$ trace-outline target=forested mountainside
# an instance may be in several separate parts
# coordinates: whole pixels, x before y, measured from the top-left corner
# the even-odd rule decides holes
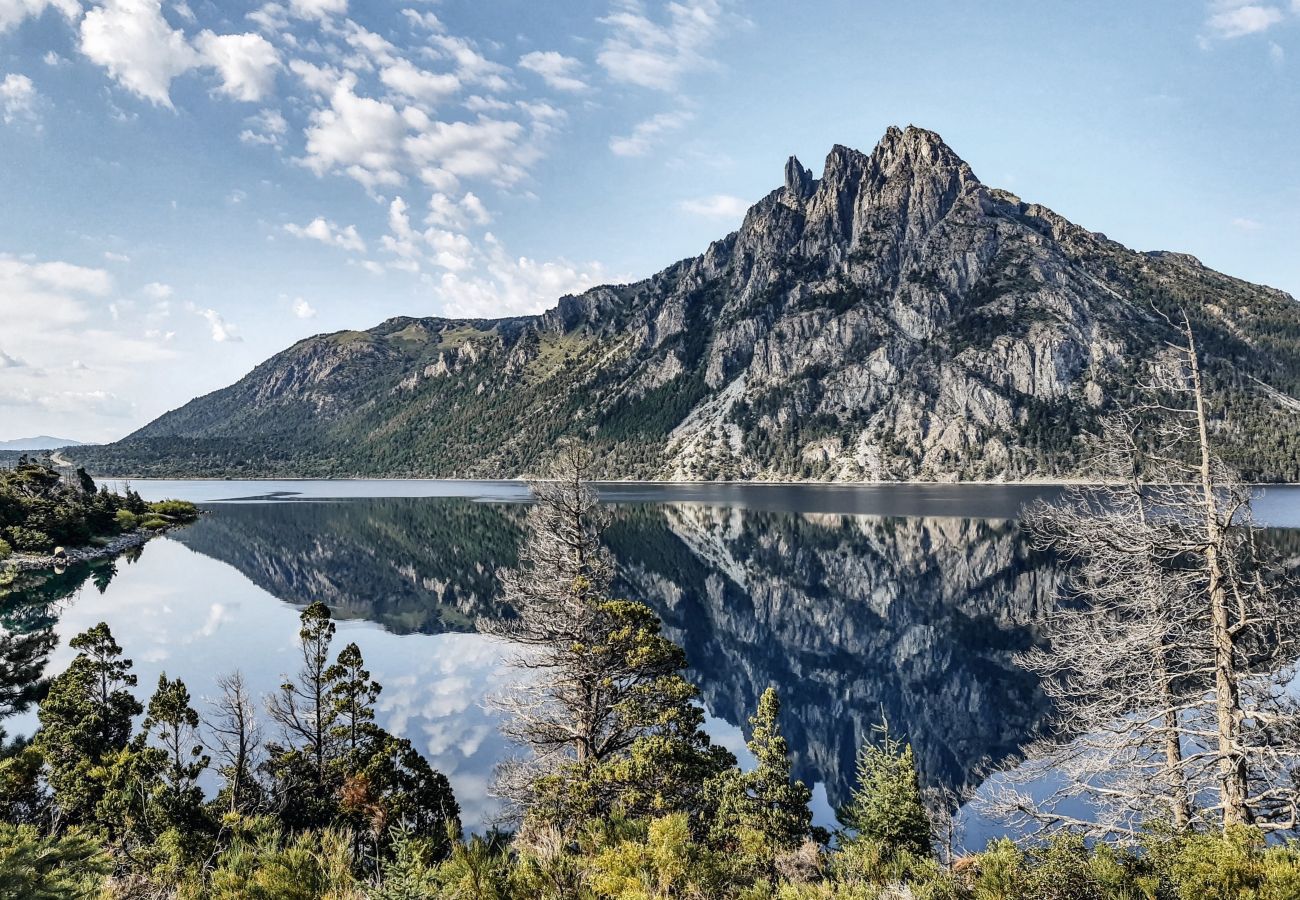
[[[98,473],[118,475],[341,476],[511,476],[539,471],[560,436],[577,434],[600,448],[608,477],[684,479],[738,478],[843,480],[1028,478],[1076,475],[1084,458],[1080,437],[1112,403],[1168,359],[1169,317],[1185,309],[1194,325],[1214,393],[1215,425],[1225,454],[1251,479],[1300,481],[1300,305],[1289,294],[1216,273],[1185,254],[1136,252],[981,181],[936,133],[892,127],[870,155],[836,145],[819,179],[791,157],[781,186],[750,208],[740,230],[646,280],[565,297],[541,316],[491,320],[395,318],[372,329],[313,336],[266,361],[237,383],[172,411],[114,445],[68,451]]]

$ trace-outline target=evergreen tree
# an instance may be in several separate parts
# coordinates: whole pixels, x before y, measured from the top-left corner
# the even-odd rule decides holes
[[[334,729],[338,715],[329,700],[329,652],[335,629],[328,606],[314,601],[300,615],[299,645],[301,665],[296,677],[285,681],[278,692],[268,697],[267,710],[270,719],[280,728],[282,741],[268,744],[267,765],[285,822],[292,827],[323,826],[333,818],[333,795],[335,787],[330,764],[334,757]]]
[[[809,837],[811,822],[811,792],[801,781],[793,780],[787,742],[779,728],[780,700],[774,688],[768,687],[761,697],[756,715],[751,718],[752,736],[747,745],[756,760],[756,766],[744,776],[746,792],[751,802],[745,805],[742,821],[762,834],[772,846],[781,849],[792,849]]]
[[[328,685],[327,696],[332,723],[331,734],[334,744],[340,748],[350,768],[359,764],[364,744],[374,731],[374,705],[382,689],[365,668],[361,651],[356,643],[349,643],[339,654],[335,663],[325,671],[324,676]]]
[[[869,744],[860,750],[857,763],[857,786],[852,793],[851,800],[838,814],[841,823],[856,833],[856,837],[878,843],[889,853],[906,852],[918,856],[928,856],[932,850],[930,822],[925,809],[911,745],[894,738],[885,724],[879,727],[881,738],[879,744]]]
[[[127,748],[134,717],[144,710],[128,689],[137,684],[137,676],[131,672],[132,662],[124,657],[107,624],[102,622],[70,641],[70,646],[79,652],[66,671],[51,681],[49,692],[38,713],[41,728],[34,742],[49,767],[48,777],[61,817],[73,824],[92,823],[96,806],[103,797],[104,786],[97,771],[109,757]]]
[[[145,740],[153,739],[161,753],[161,788],[157,799],[169,823],[176,827],[192,829],[202,822],[203,794],[197,781],[210,762],[198,738],[199,716],[192,706],[189,691],[181,679],[169,680],[164,672],[160,677],[157,690],[150,701],[142,729]]]

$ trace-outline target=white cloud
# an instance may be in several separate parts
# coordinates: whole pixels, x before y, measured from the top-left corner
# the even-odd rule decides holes
[[[110,251],[104,251],[102,255],[104,259],[111,262],[124,263],[128,263],[131,261],[131,257],[127,254]]]
[[[433,32],[442,32],[445,28],[436,15],[431,12],[408,9],[402,9],[402,15],[415,27],[420,27]]]
[[[155,282],[150,282],[144,286],[143,291],[147,297],[160,301],[165,300],[173,296],[173,288],[165,283]]]
[[[1270,61],[1276,66],[1281,67],[1285,62],[1285,52],[1283,47],[1274,41],[1270,41],[1268,47]]]
[[[435,73],[419,69],[406,59],[399,59],[382,69],[380,76],[381,81],[392,90],[414,101],[429,104],[438,104],[461,89],[461,82],[457,75],[449,73]]]
[[[673,91],[683,75],[716,65],[705,53],[722,32],[724,13],[722,0],[678,0],[668,3],[666,21],[656,22],[651,18],[641,0],[618,0],[611,14],[599,20],[611,30],[597,55],[597,60],[613,80],[659,90]]]
[[[293,14],[301,18],[322,19],[346,13],[348,5],[347,0],[290,0],[289,9]]]
[[[520,67],[533,72],[542,77],[546,84],[557,90],[575,92],[587,90],[588,86],[579,76],[582,69],[581,61],[554,51],[534,51],[524,55],[519,62]]]
[[[284,226],[285,231],[296,237],[310,239],[356,252],[365,252],[365,245],[354,224],[341,228],[332,221],[327,220],[323,217],[317,217],[305,226],[289,223]]]
[[[142,380],[153,377],[154,363],[170,359],[175,355],[140,337],[139,321],[113,325],[104,299],[112,295],[114,284],[111,275],[104,270],[61,261],[43,261],[0,253],[0,316],[7,353],[0,367],[0,421],[11,430],[59,433],[56,422],[75,420],[80,433],[121,434],[124,417],[134,414],[133,405],[121,398],[138,395]],[[132,308],[124,302],[120,311],[128,315]],[[21,347],[21,358],[13,353]]]
[[[197,38],[195,44],[207,63],[217,69],[222,81],[219,91],[235,99],[246,102],[257,102],[269,94],[274,84],[275,74],[280,65],[279,53],[271,43],[259,34],[252,33],[219,35],[205,29]]]
[[[281,146],[288,129],[287,121],[278,110],[267,108],[245,120],[246,127],[239,134],[240,142],[257,145]]]
[[[77,0],[0,0],[0,34],[14,27],[27,18],[36,18],[43,14],[46,9],[51,8],[56,10],[69,20],[74,21],[81,16],[82,10]]]
[[[207,322],[209,326],[211,340],[218,343],[241,342],[243,338],[238,335],[237,327],[227,322],[222,315],[212,308],[195,308],[193,311]]]
[[[488,235],[478,270],[471,273],[446,272],[432,280],[442,297],[447,315],[486,317],[536,313],[553,305],[560,296],[583,291],[606,281],[603,268],[597,263],[578,265],[565,260],[539,261],[525,257],[512,258],[492,235]]]
[[[295,316],[300,319],[305,319],[314,318],[317,314],[317,310],[303,297],[299,296],[292,301],[292,310]]]
[[[0,117],[6,125],[22,119],[34,119],[37,94],[31,79],[24,75],[12,73],[0,80]]]
[[[749,207],[749,203],[743,199],[735,196],[723,194],[715,194],[704,197],[682,200],[678,205],[681,210],[689,214],[708,218],[739,219],[744,216]]]
[[[410,117],[418,132],[405,140],[405,148],[416,165],[422,169],[449,174],[458,178],[488,178],[504,184],[513,183],[523,177],[527,154],[520,154],[519,142],[525,129],[519,122],[480,116],[476,121],[433,121],[419,114]],[[437,180],[435,175],[421,171],[426,181]]]
[[[456,73],[463,82],[480,84],[489,91],[497,92],[505,90],[510,86],[505,76],[510,73],[508,68],[483,56],[469,40],[445,34],[437,34],[430,37],[431,45],[441,51],[441,55],[455,63]]]
[[[1240,230],[1250,232],[1259,231],[1264,228],[1263,224],[1256,220],[1248,217],[1238,217],[1231,220],[1231,225]]]
[[[303,162],[318,175],[341,169],[370,189],[378,185],[395,185],[401,183],[402,142],[409,127],[402,114],[389,103],[357,95],[354,91],[355,77],[349,74],[338,83],[331,94],[329,107],[312,112],[311,124],[305,132],[306,152]]]
[[[464,230],[474,225],[486,225],[490,220],[490,215],[477,196],[471,192],[467,192],[463,197],[457,200],[444,193],[436,192],[429,199],[429,212],[425,219],[427,223],[453,229]]]
[[[693,118],[693,114],[685,111],[675,111],[658,114],[637,124],[629,135],[612,137],[610,141],[610,148],[613,153],[620,156],[644,156],[667,134],[679,130]]]
[[[80,36],[80,51],[94,62],[107,68],[111,76],[127,89],[159,105],[171,108],[170,85],[173,79],[199,65],[200,57],[181,32],[172,28],[162,16],[160,0],[106,0],[105,4],[87,12],[81,23]]]
[[[1212,5],[1213,11],[1207,21],[1207,26],[1216,36],[1227,39],[1258,33],[1266,31],[1282,21],[1284,17],[1282,10],[1274,6],[1251,3],[1242,3],[1231,0],[1220,0]]]

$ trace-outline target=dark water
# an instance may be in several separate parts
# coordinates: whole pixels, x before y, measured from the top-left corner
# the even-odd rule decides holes
[[[619,591],[651,605],[686,652],[716,738],[743,757],[746,720],[766,686],[777,686],[797,775],[815,787],[816,817],[826,823],[851,789],[854,753],[883,718],[913,743],[925,781],[960,789],[978,785],[992,763],[1008,759],[1043,726],[1049,710],[1037,683],[1011,659],[1037,640],[1034,622],[1055,600],[1062,573],[1054,560],[1029,548],[1013,517],[1025,502],[1056,489],[995,486],[870,487],[609,485],[602,488],[614,511],[607,541],[620,566]],[[45,662],[45,675],[58,673],[71,658],[66,639],[101,620],[107,621],[139,671],[142,698],[161,672],[184,679],[198,698],[212,693],[217,676],[240,668],[257,691],[271,691],[294,666],[297,611],[309,601],[323,600],[340,620],[338,646],[355,639],[383,688],[378,719],[388,730],[407,736],[452,780],[470,828],[481,826],[493,813],[487,790],[493,766],[508,750],[482,700],[512,676],[499,662],[508,649],[472,631],[475,618],[502,614],[496,573],[515,564],[528,492],[519,484],[458,482],[136,482],[145,497],[180,496],[203,501],[206,513],[197,524],[146,546],[140,556],[78,569],[13,594],[0,606],[0,622],[10,633],[9,664]],[[1280,526],[1300,521],[1300,494],[1272,488],[1261,501],[1262,515]],[[36,718],[30,709],[3,723],[11,735],[31,732]],[[972,821],[971,843],[979,843],[988,828]],[[17,683],[31,681],[31,667],[18,666]]]

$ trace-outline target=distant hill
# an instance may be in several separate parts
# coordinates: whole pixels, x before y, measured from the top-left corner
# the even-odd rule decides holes
[[[39,435],[34,437],[0,441],[0,451],[13,451],[17,452],[49,450],[73,446],[84,446],[83,442],[44,435]]]
[[[1300,305],[1288,293],[1223,275],[1184,254],[1135,251],[977,179],[969,166],[932,131],[891,128],[870,155],[836,145],[818,178],[791,157],[782,185],[751,207],[738,231],[642,282],[593,288],[539,315],[489,321],[398,317],[371,329],[313,336],[274,356],[236,383],[164,415],[118,443],[70,453],[102,475],[509,476],[538,471],[560,436],[577,434],[597,446],[608,477],[687,479],[950,480],[1060,477],[1078,473],[1085,455],[1081,435],[1148,375],[1171,366],[1169,316],[1190,315],[1213,390],[1214,426],[1225,454],[1253,479],[1300,481]]]

